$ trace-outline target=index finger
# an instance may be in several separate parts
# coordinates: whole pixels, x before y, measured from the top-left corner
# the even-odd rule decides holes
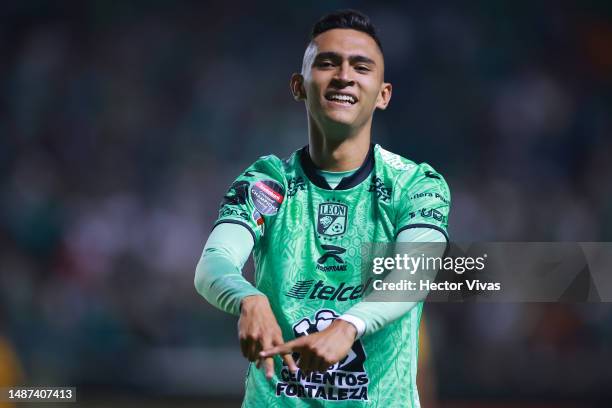
[[[290,354],[286,354],[282,355],[282,358],[288,367],[291,372],[293,373],[297,372],[298,368],[297,365],[293,359],[292,355]]]
[[[266,350],[261,351],[259,355],[262,357],[267,357],[275,355],[282,355],[289,354],[299,349],[303,342],[303,338],[299,338]]]

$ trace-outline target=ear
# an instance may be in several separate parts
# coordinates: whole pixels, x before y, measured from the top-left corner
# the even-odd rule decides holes
[[[306,100],[306,94],[305,89],[303,83],[304,79],[302,75],[297,73],[293,73],[290,80],[290,88],[295,100],[298,101]]]
[[[381,86],[381,90],[377,98],[376,104],[376,108],[383,110],[386,109],[390,101],[392,93],[392,85],[389,83],[385,83],[383,82]]]

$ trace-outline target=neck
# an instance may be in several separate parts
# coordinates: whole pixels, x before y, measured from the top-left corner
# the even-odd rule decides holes
[[[309,118],[309,153],[312,161],[318,168],[322,170],[339,172],[353,170],[359,167],[364,162],[369,150],[371,135],[371,120],[362,127],[353,131],[344,127],[332,130],[322,131],[312,118]]]

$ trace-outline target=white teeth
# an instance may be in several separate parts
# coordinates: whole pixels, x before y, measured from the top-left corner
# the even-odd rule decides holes
[[[333,94],[329,96],[328,99],[332,100],[336,100],[344,102],[348,102],[352,104],[356,103],[355,102],[355,100],[352,96],[348,95],[337,94]]]

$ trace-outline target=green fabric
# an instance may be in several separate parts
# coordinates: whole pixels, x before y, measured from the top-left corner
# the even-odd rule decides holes
[[[223,311],[233,314],[238,314],[241,300],[246,296],[263,294],[255,289],[240,273],[253,248],[253,243],[250,233],[241,225],[223,223],[216,226],[207,240],[201,259],[196,269],[195,285],[199,293],[212,304]],[[380,307],[380,302],[360,302],[344,313],[361,318],[360,335],[373,333],[409,311],[415,303],[407,303],[392,302]],[[447,239],[439,231],[428,228],[412,228],[401,232],[397,238],[397,242],[443,242]],[[330,180],[326,179],[331,186]]]
[[[369,302],[363,301],[356,304],[344,313],[360,318],[365,323],[365,330],[364,335],[371,334],[381,329],[391,322],[408,313],[411,309],[419,304],[418,302],[385,302],[375,301]],[[402,231],[397,238],[397,242],[446,242],[446,237],[440,232],[436,230],[428,228],[415,228]],[[444,251],[442,246],[433,246],[426,249],[433,252],[425,254],[431,257],[442,256]]]
[[[264,295],[243,277],[241,270],[249,255],[253,246],[253,241],[249,233],[241,226],[233,224],[224,223],[214,229],[206,244],[201,258],[197,265],[194,283],[197,290],[208,302],[224,311],[239,316],[241,299],[251,295]]]
[[[239,304],[244,297],[256,294],[263,295],[252,286],[243,276],[238,273],[244,265],[253,248],[253,242],[250,234],[244,226],[227,223],[223,223],[216,226],[209,237],[204,249],[201,259],[196,269],[195,285],[199,293],[212,304],[223,311],[233,314],[239,313]],[[362,320],[363,325],[366,329],[365,334],[373,333],[409,311],[415,303],[390,302],[381,307],[381,302],[360,302],[345,312]],[[428,228],[412,228],[401,232],[397,238],[397,242],[443,242],[447,239],[439,231]]]
[[[301,150],[284,161],[274,156],[263,156],[238,177],[224,198],[217,223],[232,222],[246,226],[254,237],[255,287],[267,296],[280,326],[285,340],[323,329],[334,319],[359,302],[365,290],[361,281],[360,258],[361,244],[369,242],[392,242],[403,227],[412,225],[427,226],[446,231],[450,197],[448,188],[442,177],[426,164],[417,165],[376,145],[373,150],[374,162],[373,168],[364,180],[348,189],[330,190],[315,185],[306,175],[300,161]],[[416,366],[418,347],[418,329],[423,303],[419,303],[407,313],[376,331],[366,335],[355,343],[348,357],[332,367],[324,374],[313,374],[296,382],[279,358],[275,359],[275,375],[270,381],[252,364],[248,370],[244,407],[290,406],[295,407],[320,406],[419,407],[416,386]]]

